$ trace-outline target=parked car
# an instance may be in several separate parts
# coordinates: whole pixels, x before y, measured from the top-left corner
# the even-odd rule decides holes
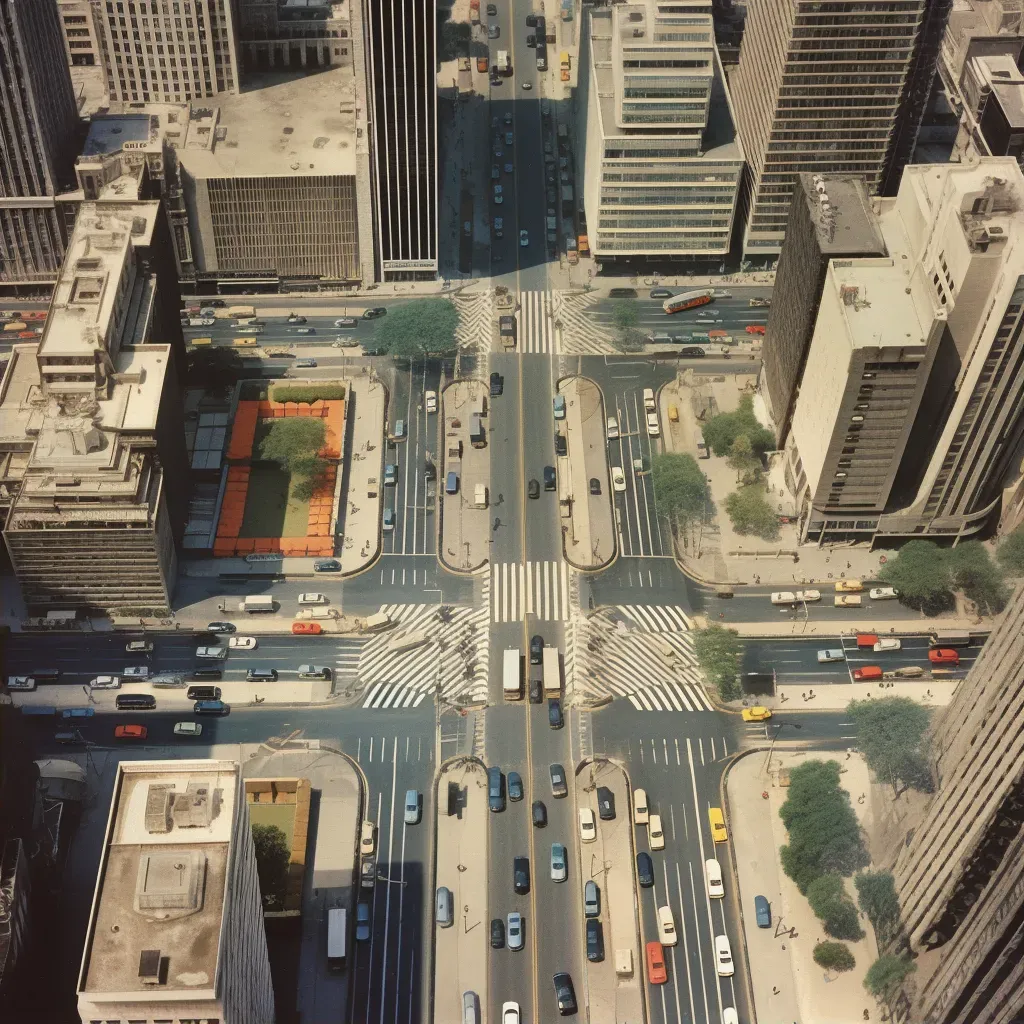
[[[649,844],[652,850],[662,850],[665,846],[665,840],[661,817],[659,814],[649,814],[648,824]]]
[[[132,740],[145,740],[148,734],[148,730],[145,726],[137,724],[123,724],[115,727],[114,734],[115,739]]]
[[[873,600],[883,600],[898,599],[899,594],[895,587],[878,587],[869,590],[869,597]]]
[[[514,891],[520,895],[524,895],[528,893],[530,888],[530,880],[529,861],[527,857],[523,856],[514,857],[513,872]]]
[[[879,652],[900,650],[902,646],[902,642],[900,638],[892,637],[880,638],[873,644],[873,652]]]
[[[357,326],[358,322],[357,318],[351,317],[342,317],[334,320],[334,326],[337,328],[353,328]]]
[[[563,1016],[575,1015],[578,1011],[578,1006],[571,976],[566,971],[553,975],[553,982],[559,1014]]]
[[[673,946],[677,944],[678,940],[678,936],[671,907],[667,905],[657,908],[657,916],[659,939],[663,946]]]
[[[883,679],[883,672],[880,666],[865,666],[860,668],[854,669],[853,674],[854,681],[873,681]]]
[[[292,622],[291,629],[292,635],[318,635],[322,634],[322,628],[319,622],[301,621]]]
[[[490,931],[490,944],[492,949],[500,949],[504,947],[505,943],[505,923],[501,918],[496,918],[491,920]]]
[[[360,837],[360,855],[365,856],[372,856],[375,850],[375,840],[376,834],[375,823],[369,819],[364,819],[361,824]]]
[[[221,687],[216,686],[202,685],[188,687],[186,694],[186,698],[193,701],[202,700],[220,700],[222,695]]]
[[[557,763],[552,763],[549,767],[550,782],[553,796],[557,798],[562,798],[567,796],[567,786],[566,782],[565,771],[562,765]]]
[[[860,580],[852,579],[840,580],[835,583],[835,593],[856,593],[863,590],[863,584]]]
[[[515,802],[522,801],[524,794],[523,783],[520,775],[516,772],[509,772],[507,778],[507,791],[509,800]]]
[[[615,816],[615,809],[614,794],[610,788],[606,787],[598,787],[597,791],[598,809],[600,820],[614,820]]]
[[[9,676],[7,680],[7,690],[30,691],[34,691],[37,685],[34,677],[28,676]]]
[[[375,319],[386,315],[387,311],[387,307],[372,307],[365,310],[362,315],[364,319]]]
[[[340,561],[332,558],[322,558],[314,560],[313,567],[314,572],[340,572],[342,567]]]
[[[649,293],[649,297],[652,299],[660,299],[671,298],[674,294],[672,290],[667,288],[653,288]]]
[[[633,789],[634,824],[640,825],[649,823],[649,810],[646,792],[642,789]]]
[[[89,684],[90,688],[94,690],[105,689],[118,689],[121,685],[121,677],[114,675],[100,675],[92,679]]]
[[[589,483],[589,491],[590,495],[595,496],[601,495],[601,486],[599,478],[590,478]]]
[[[149,666],[128,666],[123,670],[122,677],[124,681],[144,681],[151,675]]]
[[[596,827],[594,813],[590,808],[578,808],[580,839],[582,843],[592,842],[596,840]]]
[[[222,621],[214,621],[207,624],[206,631],[221,634],[232,634],[236,632],[237,628],[233,623]]]
[[[718,859],[710,859],[705,862],[708,896],[711,898],[724,898],[724,888],[722,871]]]
[[[930,663],[934,665],[950,665],[955,667],[959,665],[959,656],[956,650],[949,648],[933,648],[928,651],[928,658]]]
[[[152,641],[146,640],[134,640],[127,643],[125,649],[127,653],[144,654],[152,653],[154,646]]]
[[[433,391],[425,391],[425,408],[427,414],[437,413],[437,394]]]
[[[193,708],[193,714],[204,714],[220,716],[227,716],[230,712],[230,705],[220,700],[201,700],[194,703]]]
[[[228,644],[230,649],[253,650],[257,649],[258,645],[257,637],[236,635],[229,638]]]
[[[370,923],[370,908],[368,904],[364,902],[358,902],[356,910],[356,926],[355,935],[356,941],[369,941],[371,932]]]
[[[201,646],[196,649],[196,657],[200,659],[213,660],[220,660],[226,658],[227,654],[227,648],[219,646]]]
[[[618,466],[613,466],[611,471],[613,490],[617,492],[624,492],[626,489],[626,483],[624,474],[622,468]]]
[[[769,901],[764,895],[755,895],[754,900],[755,918],[757,926],[761,928],[769,928],[771,925],[771,910]]]
[[[585,927],[586,949],[587,960],[591,962],[600,962],[604,960],[603,928],[599,920],[591,918],[586,920]]]
[[[654,884],[654,871],[652,857],[646,852],[641,850],[636,856],[637,874],[639,885],[644,888],[652,887]]]
[[[546,807],[543,802],[539,800],[534,800],[532,807],[532,819],[534,827],[545,827],[547,823],[547,818]]]
[[[600,891],[596,882],[591,879],[586,881],[584,889],[584,913],[586,918],[592,917],[596,917],[600,915]]]
[[[548,703],[548,708],[549,726],[553,729],[560,729],[564,726],[564,721],[560,701],[557,699],[550,699]]]
[[[531,478],[528,483],[528,497],[531,499],[539,498],[540,488],[539,482],[535,479]]]

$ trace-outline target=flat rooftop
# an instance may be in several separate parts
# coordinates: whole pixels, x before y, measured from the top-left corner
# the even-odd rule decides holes
[[[233,761],[122,762],[119,767],[78,989],[96,1001],[106,994],[119,1000],[167,1002],[169,993],[188,993],[212,999],[216,985],[230,849],[238,800],[243,800],[237,766]],[[148,969],[158,971],[153,984],[141,981]]]
[[[819,246],[826,256],[885,253],[886,246],[862,176],[835,176],[804,173],[797,179],[817,232]]]
[[[96,116],[91,119],[87,136],[82,152],[82,157],[92,157],[106,155],[119,151],[126,142],[141,143],[149,143],[157,138],[157,125],[148,113],[132,113],[130,114],[108,114]]]
[[[178,155],[183,167],[195,178],[347,175],[356,174],[355,86],[352,72],[343,66],[308,74],[273,74],[246,76],[245,91],[238,95],[220,94],[210,109],[194,107],[187,142]],[[212,140],[198,121],[213,116]]]

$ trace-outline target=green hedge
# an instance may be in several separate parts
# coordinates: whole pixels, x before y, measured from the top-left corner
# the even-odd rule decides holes
[[[314,386],[294,386],[282,385],[273,387],[271,393],[272,400],[276,402],[290,402],[308,404],[321,400],[337,400],[346,398],[346,385],[326,384]]]

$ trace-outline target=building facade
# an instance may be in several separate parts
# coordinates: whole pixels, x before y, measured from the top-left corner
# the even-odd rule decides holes
[[[588,9],[584,24],[578,108],[583,117],[578,184],[589,230],[590,247],[598,264],[643,264],[670,260],[719,259],[729,252],[744,161],[715,40],[710,0],[663,3],[652,0]]]
[[[875,201],[887,258],[830,260],[829,273],[836,286],[824,290],[787,442],[787,468],[800,506],[806,540],[863,540],[881,543],[924,537],[952,541],[982,533],[998,519],[1003,491],[1016,486],[1020,476],[1020,448],[1024,438],[1024,177],[1015,160],[988,157],[976,164],[912,165],[906,169],[897,197]],[[864,343],[891,350],[863,366],[847,363],[841,387],[829,360],[838,309],[852,323],[851,306],[870,329]],[[821,419],[829,408],[836,414],[831,426]],[[867,442],[883,450],[868,460]],[[892,451],[900,460],[893,475]],[[902,448],[892,449],[898,432]]]
[[[187,511],[188,479],[179,373],[184,348],[177,311],[180,301],[167,229],[158,201],[81,203],[40,342],[14,346],[0,386],[0,511],[4,516],[3,535],[26,606],[31,613],[59,607],[113,615],[124,609],[169,608],[175,582],[176,554]]]
[[[1024,940],[1024,701],[1024,587],[1018,588],[966,678],[959,684],[949,705],[935,716],[931,729],[931,766],[937,789],[923,811],[900,822],[901,837],[893,868],[907,943],[917,965],[896,1002],[897,1017],[929,1024],[1001,1024],[1019,1019],[1024,999],[1024,973],[1019,952]]]
[[[91,0],[57,0],[64,39],[68,64],[72,66],[95,66],[102,65],[102,53],[94,8]]]
[[[92,0],[111,100],[122,102],[180,102],[239,92],[238,32],[236,0],[120,0],[117,4],[102,0]]]
[[[239,46],[243,69],[246,73],[282,70],[300,70],[330,67],[340,65],[353,66],[350,0],[328,0],[315,4],[282,4],[275,0],[243,0],[239,8]]]
[[[948,0],[886,0],[866,8],[859,0],[839,0],[823,5],[815,0],[766,0],[749,6],[739,63],[730,78],[740,135],[748,162],[744,191],[746,222],[743,250],[748,259],[778,254],[785,233],[790,200],[799,172],[862,176],[873,195],[900,176],[904,160],[909,158],[927,97],[918,95],[926,80],[930,88]]]
[[[436,0],[399,0],[386,4],[363,0],[361,30],[367,97],[373,229],[375,233],[376,270],[379,280],[434,279],[438,270],[438,222],[436,32]]]
[[[55,202],[55,196],[73,182],[72,166],[79,137],[79,121],[66,60],[61,26],[56,5],[28,0],[5,0],[0,7],[0,156],[0,289],[8,294],[51,289],[61,264],[69,228]]]
[[[102,1024],[111,1020],[217,1021],[221,1024],[273,1024],[274,1002],[254,847],[239,766],[233,761],[187,760],[122,762],[118,767],[78,984],[78,1010],[83,1023]]]
[[[886,256],[885,247],[864,181],[860,177],[801,174],[797,177],[786,230],[786,239],[778,263],[762,353],[762,389],[777,431],[779,448],[783,448],[788,437],[793,407],[801,380],[831,259]]]

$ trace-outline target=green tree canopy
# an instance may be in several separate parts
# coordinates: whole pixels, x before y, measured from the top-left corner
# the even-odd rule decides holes
[[[855,959],[848,947],[839,942],[824,941],[815,945],[812,956],[815,962],[824,969],[840,972],[846,972],[852,970],[856,965]]]
[[[996,550],[996,557],[1006,572],[1014,576],[1024,576],[1024,526],[1020,526],[1004,538]]]
[[[946,551],[946,557],[954,586],[976,603],[981,611],[994,614],[1002,610],[1009,596],[1000,570],[992,560],[987,549],[979,540],[965,541]]]
[[[858,873],[854,878],[858,905],[871,922],[881,943],[885,941],[894,934],[900,919],[900,909],[892,874],[884,871]]]
[[[887,954],[881,956],[869,967],[864,980],[864,986],[875,997],[888,1002],[892,1001],[904,979],[917,969],[916,965],[905,957]]]
[[[638,325],[639,319],[637,307],[634,300],[623,299],[615,301],[612,305],[612,321],[619,330],[624,332]]]
[[[413,359],[454,354],[457,348],[455,333],[459,323],[458,310],[450,300],[443,298],[416,299],[399,306],[390,306],[387,316],[375,321],[373,340],[375,351],[402,359]]]
[[[784,871],[805,895],[811,882],[821,875],[831,871],[845,876],[867,865],[868,859],[859,824],[847,794],[840,785],[840,765],[834,761],[811,760],[791,771],[787,800],[780,809],[780,815],[787,829],[789,841],[780,851]]]
[[[652,478],[659,513],[679,525],[688,525],[701,519],[705,512],[709,492],[706,478],[695,458],[687,453],[662,452],[653,456],[651,466]]]
[[[255,823],[250,827],[254,844],[258,878],[264,906],[269,909],[283,904],[286,886],[290,852],[286,834],[276,825]]]
[[[192,349],[188,351],[186,377],[189,386],[203,389],[212,394],[223,394],[237,382],[243,371],[243,360],[234,348],[209,346]]]
[[[642,352],[646,343],[646,337],[638,330],[630,328],[623,331],[612,338],[612,344],[620,351],[624,353],[635,353]]]
[[[761,458],[754,452],[749,435],[744,433],[737,436],[730,447],[728,459],[729,466],[737,472],[737,482],[748,485],[759,482],[762,475]]]
[[[816,915],[823,923],[826,933],[833,938],[857,941],[863,937],[863,932],[859,924],[857,911],[845,888],[841,875],[830,872],[819,876],[809,883],[806,894],[809,904]]]
[[[858,747],[864,754],[868,764],[878,779],[890,783],[895,794],[900,791],[900,784],[927,792],[932,791],[932,782],[927,760],[925,738],[930,719],[930,712],[914,700],[896,696],[850,702],[848,712],[856,728]]]
[[[778,515],[771,507],[766,498],[763,486],[759,485],[744,486],[727,496],[724,505],[736,532],[742,535],[755,535],[766,541],[776,540],[779,535],[779,526]]]
[[[697,630],[694,635],[694,651],[702,670],[712,684],[716,686],[722,699],[726,701],[739,699],[742,695],[742,689],[738,680],[740,661],[742,654],[742,644],[736,631],[714,624],[704,629]]]
[[[774,449],[776,444],[774,434],[759,423],[754,412],[752,396],[744,395],[740,400],[738,408],[734,412],[720,413],[704,424],[702,430],[705,440],[716,456],[725,456],[729,454],[733,444],[741,434],[745,434],[750,442],[751,450],[759,456]]]
[[[311,417],[284,417],[273,420],[266,432],[257,444],[256,453],[259,459],[276,463],[288,471],[291,476],[292,495],[299,500],[309,500],[323,479],[328,463],[318,454],[325,441],[325,425],[322,419]]]

